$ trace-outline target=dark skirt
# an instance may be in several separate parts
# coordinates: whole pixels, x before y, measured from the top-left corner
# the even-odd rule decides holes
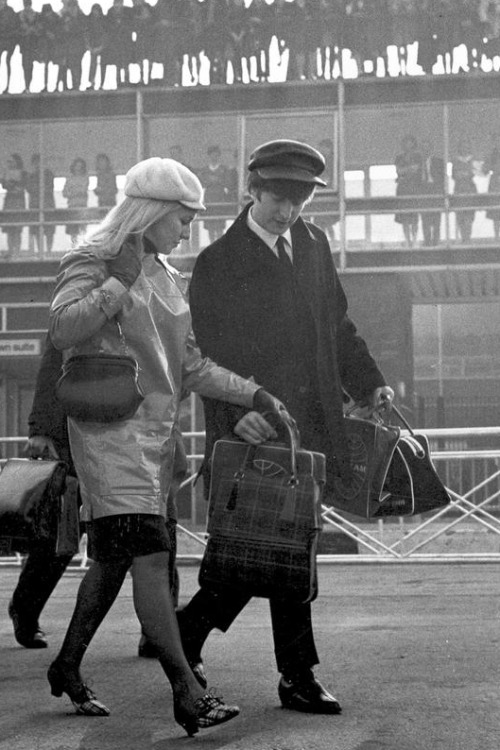
[[[88,544],[88,555],[93,560],[101,562],[115,562],[127,560],[131,563],[133,558],[165,551],[173,552],[175,558],[175,521],[167,521],[161,516],[150,514],[120,514],[95,519],[87,524]]]

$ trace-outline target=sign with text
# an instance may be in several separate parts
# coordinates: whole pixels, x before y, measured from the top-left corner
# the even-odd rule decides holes
[[[0,340],[0,356],[16,357],[19,356],[39,356],[41,353],[41,340],[35,338],[33,339],[10,339]]]

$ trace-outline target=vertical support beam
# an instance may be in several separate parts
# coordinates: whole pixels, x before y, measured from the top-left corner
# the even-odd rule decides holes
[[[371,198],[370,166],[363,168],[363,184],[364,190],[363,190],[365,198]],[[372,239],[372,218],[370,213],[366,213],[364,218],[365,234],[365,243],[369,242],[371,245]]]
[[[449,209],[450,203],[449,195],[450,195],[448,171],[448,167],[450,155],[449,121],[449,109],[446,103],[443,106],[443,156],[445,168],[445,243],[448,248],[450,244],[450,213]]]
[[[345,110],[344,106],[345,100],[345,88],[343,79],[341,77],[338,82],[338,142],[336,145],[336,150],[339,154],[338,161],[338,185],[339,207],[339,231],[340,253],[340,272],[346,268],[346,229],[345,224],[346,218],[345,195],[345,180],[344,176],[345,170]]]
[[[139,87],[136,92],[136,160],[141,162],[145,157],[144,126],[143,99],[143,92]]]
[[[246,187],[246,174],[245,151],[247,123],[245,115],[239,115],[237,120],[238,128],[238,200],[239,208],[243,204]]]
[[[39,174],[39,197],[38,218],[39,224],[37,228],[39,253],[41,257],[43,257],[44,251],[44,225],[45,187],[44,170],[45,172],[46,162],[44,152],[44,123],[40,121],[38,129],[38,151],[40,155]],[[30,245],[30,251],[36,249],[31,247],[32,236],[31,227],[29,227],[28,241]]]

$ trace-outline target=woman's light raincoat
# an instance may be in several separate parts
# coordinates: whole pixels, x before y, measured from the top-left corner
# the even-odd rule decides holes
[[[115,353],[124,353],[124,345],[120,338],[118,320],[122,330],[127,352],[137,360],[140,370],[139,379],[145,398],[133,417],[124,421],[105,424],[68,420],[71,449],[81,488],[84,520],[125,513],[146,513],[175,518],[175,507],[167,507],[168,492],[172,479],[174,449],[179,433],[178,425],[180,401],[190,391],[251,408],[258,385],[218,366],[208,358],[202,358],[193,336],[185,282],[182,276],[157,255],[145,255],[140,275],[129,290],[108,273],[106,264],[87,249],[73,251],[63,259],[50,312],[50,334],[55,347],[64,350],[64,357],[103,350]]]

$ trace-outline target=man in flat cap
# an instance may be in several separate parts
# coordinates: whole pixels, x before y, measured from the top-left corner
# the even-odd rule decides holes
[[[328,241],[323,231],[299,216],[317,186],[326,185],[321,176],[326,163],[321,153],[304,143],[287,140],[277,140],[261,145],[251,154],[247,187],[252,200],[224,235],[199,254],[192,276],[190,300],[194,331],[201,350],[220,364],[255,380],[280,398],[297,422],[304,448],[324,453],[327,458],[327,495],[331,495],[336,477],[350,478],[343,431],[343,387],[356,401],[368,401],[375,405],[394,395],[347,315],[346,298],[334,266]],[[312,631],[310,603],[299,603],[282,598],[270,599],[270,604],[276,660],[281,677],[278,690],[282,706],[294,710],[327,714],[341,713],[339,702],[316,679],[312,668],[319,662]],[[203,680],[202,645],[213,627],[225,631],[251,598],[242,590],[202,587],[178,614],[185,652],[199,678]],[[254,412],[205,398],[206,458],[210,456],[214,441],[227,434],[251,428]],[[209,469],[205,460],[205,487]]]

